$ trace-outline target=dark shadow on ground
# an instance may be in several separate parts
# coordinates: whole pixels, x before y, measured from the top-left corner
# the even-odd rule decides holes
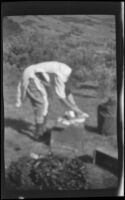
[[[90,125],[85,125],[85,128],[87,131],[99,134],[98,129],[98,127],[88,126]]]
[[[31,123],[26,121],[22,119],[17,119],[9,118],[5,118],[4,123],[5,127],[10,127],[14,129],[19,131],[22,130],[29,130],[29,128],[32,124]]]
[[[19,133],[25,135],[34,140],[36,139],[33,137],[33,130],[31,129],[32,123],[26,121],[22,119],[5,118],[4,122],[4,126],[6,127],[10,127],[15,130]]]
[[[15,130],[19,133],[27,136],[31,139],[38,142],[43,142],[47,145],[51,144],[50,143],[51,135],[51,133],[53,130],[60,131],[63,129],[54,127],[48,129],[44,132],[43,136],[41,136],[39,140],[36,140],[35,135],[34,133],[35,129],[34,130],[30,127],[32,127],[32,123],[26,121],[22,119],[21,119],[5,118],[4,123],[5,127],[10,127]]]
[[[64,130],[66,128],[62,127],[56,127],[56,126],[52,128],[53,131],[57,131],[58,132],[59,131],[60,132]]]
[[[81,93],[74,92],[72,93],[76,96],[78,96],[86,98],[97,98],[97,95],[85,95]]]
[[[93,157],[92,157],[88,155],[85,155],[77,157],[83,162],[88,163],[93,163]]]
[[[89,90],[93,89],[94,90],[98,90],[98,86],[85,84],[81,84],[77,87],[80,89],[91,89]]]

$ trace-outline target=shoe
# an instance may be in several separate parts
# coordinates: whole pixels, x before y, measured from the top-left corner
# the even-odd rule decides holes
[[[42,136],[43,136],[45,129],[44,125],[42,124],[36,124],[36,128],[34,138],[35,140],[39,141]]]
[[[50,145],[51,137],[51,130],[49,129],[45,131],[42,136],[39,137],[39,140],[44,144],[48,146]]]

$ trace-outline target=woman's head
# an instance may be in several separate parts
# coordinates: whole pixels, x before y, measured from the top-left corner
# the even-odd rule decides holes
[[[66,65],[67,66],[61,65],[60,70],[60,76],[63,81],[63,82],[67,82],[72,72],[72,69]]]

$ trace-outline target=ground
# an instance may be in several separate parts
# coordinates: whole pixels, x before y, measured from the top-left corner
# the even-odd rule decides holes
[[[22,108],[15,108],[15,93],[16,87],[14,88],[5,87],[5,103],[4,107],[5,117],[5,166],[8,167],[11,161],[17,160],[20,157],[24,155],[28,155],[32,152],[40,154],[46,154],[50,150],[55,153],[62,154],[68,156],[79,156],[83,155],[89,172],[88,178],[92,185],[91,188],[110,188],[117,186],[117,176],[116,176],[108,171],[103,169],[98,166],[92,164],[92,159],[94,151],[97,147],[104,147],[110,151],[114,151],[117,152],[117,139],[116,135],[110,136],[103,136],[98,133],[97,128],[97,107],[101,100],[97,98],[93,97],[76,96],[75,97],[76,102],[83,111],[87,112],[90,116],[83,127],[79,128],[75,128],[73,127],[65,129],[61,131],[57,130],[52,131],[51,142],[51,149],[47,150],[49,149],[41,143],[37,142],[33,140],[34,121],[32,108],[29,101],[24,104]],[[49,122],[55,119],[59,116],[63,114],[66,109],[55,97],[51,104],[52,104],[49,115]]]

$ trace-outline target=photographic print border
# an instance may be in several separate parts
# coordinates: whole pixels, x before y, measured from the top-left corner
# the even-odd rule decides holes
[[[7,2],[2,2],[2,17],[6,16],[27,15],[72,15],[76,14],[87,15],[87,14],[92,15],[96,14],[97,15],[115,15],[116,23],[116,51],[117,73],[117,95],[118,99],[117,114],[117,126],[118,124],[117,131],[118,147],[119,161],[119,184],[120,184],[122,173],[123,154],[122,133],[121,107],[120,103],[121,97],[122,88],[123,68],[123,43],[122,32],[121,11],[121,7],[120,2],[99,2],[89,1],[85,2],[81,1],[27,1],[17,1],[9,2],[5,1]],[[25,198],[41,198],[48,197],[46,198],[63,197],[78,197],[83,198],[81,197],[112,196],[117,196],[119,187],[115,190],[106,189],[102,190],[90,190],[82,192],[83,191],[62,191],[48,192],[36,191],[30,192],[18,191],[6,191],[4,176],[5,178],[4,159],[4,108],[3,91],[2,87],[1,100],[1,106],[2,110],[1,121],[1,171],[2,177],[1,181],[2,181],[1,185],[2,197],[4,199],[12,199],[17,198],[22,195]],[[2,76],[3,72],[2,67],[1,67],[1,81],[4,81]],[[1,60],[1,66],[4,65]],[[1,31],[2,29],[2,22],[1,24]],[[2,52],[1,57],[2,59]]]

